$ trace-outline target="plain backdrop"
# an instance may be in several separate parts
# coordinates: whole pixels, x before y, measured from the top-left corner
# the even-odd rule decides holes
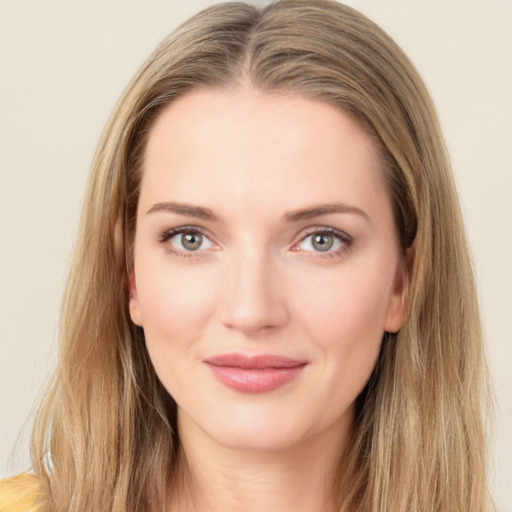
[[[88,169],[104,123],[123,88],[150,51],[175,26],[199,8],[214,2],[177,0],[102,1],[72,0],[48,1],[0,0],[0,476],[6,476],[29,468],[28,437],[33,410],[54,363],[60,301],[74,239]],[[436,102],[449,147],[459,188],[477,271],[487,344],[497,403],[493,459],[495,496],[502,506],[512,509],[512,336],[510,332],[512,306],[512,0],[433,0],[427,1],[355,0],[348,2],[381,25],[405,49],[422,74]]]

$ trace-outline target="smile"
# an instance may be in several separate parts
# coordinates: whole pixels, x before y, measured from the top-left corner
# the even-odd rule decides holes
[[[249,357],[237,354],[227,354],[206,359],[204,362],[217,380],[226,386],[237,391],[247,393],[264,393],[272,391],[297,378],[307,365],[307,361],[296,360],[281,356],[263,355]]]

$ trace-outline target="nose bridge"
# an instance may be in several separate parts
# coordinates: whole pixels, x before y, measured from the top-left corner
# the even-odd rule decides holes
[[[228,259],[223,304],[223,322],[230,328],[239,330],[249,335],[281,326],[287,321],[287,311],[284,294],[282,294],[279,285],[279,268],[270,251],[251,240],[234,250]]]

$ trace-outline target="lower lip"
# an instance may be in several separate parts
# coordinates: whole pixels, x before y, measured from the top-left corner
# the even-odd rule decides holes
[[[264,393],[272,391],[286,384],[299,376],[307,364],[302,364],[294,367],[251,369],[228,366],[219,366],[208,363],[206,363],[217,380],[228,387],[237,391],[248,393]]]

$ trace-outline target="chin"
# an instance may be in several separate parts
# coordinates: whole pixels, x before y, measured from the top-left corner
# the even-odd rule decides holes
[[[275,424],[273,427],[265,428],[235,428],[231,427],[218,432],[206,432],[213,441],[220,445],[232,450],[258,452],[275,452],[289,449],[300,443],[303,436],[296,432],[290,432],[289,429],[278,428]]]
[[[253,407],[240,409],[235,407],[236,411],[231,409],[221,412],[217,411],[213,414],[203,414],[196,419],[183,413],[179,416],[180,429],[192,442],[198,436],[204,436],[215,444],[232,450],[262,452],[272,452],[286,450],[303,444],[322,430],[321,426],[317,423],[311,425],[311,417],[306,415],[302,417],[285,408],[273,407]]]

